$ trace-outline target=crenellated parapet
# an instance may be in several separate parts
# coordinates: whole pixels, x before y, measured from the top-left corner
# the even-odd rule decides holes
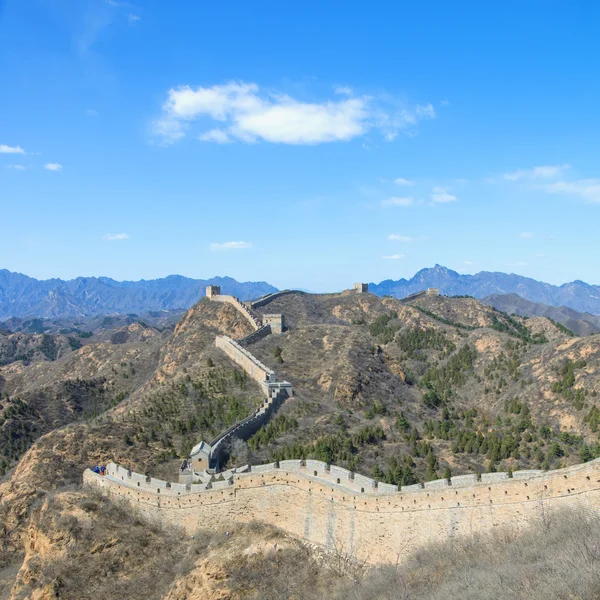
[[[219,483],[220,487],[235,486],[235,481],[243,481],[257,474],[284,473],[300,475],[306,480],[335,485],[339,489],[358,495],[421,494],[439,490],[480,489],[493,484],[495,486],[509,482],[528,482],[534,483],[561,477],[565,480],[582,473],[592,472],[600,474],[600,459],[554,471],[529,470],[517,471],[511,474],[506,472],[462,475],[405,486],[388,484],[334,465],[330,465],[322,461],[310,459],[290,459],[266,464],[249,466],[228,470],[218,475],[224,482],[209,481],[199,484],[180,484],[154,478],[134,472],[112,462],[107,465],[107,471],[105,476],[98,475],[100,480],[115,481],[134,488],[164,495],[177,496],[214,489],[214,484]],[[600,484],[600,480],[591,483]]]

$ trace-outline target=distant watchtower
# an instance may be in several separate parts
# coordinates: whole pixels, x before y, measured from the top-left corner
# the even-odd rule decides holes
[[[354,291],[358,293],[368,293],[368,284],[366,283],[355,283],[353,287]]]
[[[221,290],[220,286],[212,285],[210,285],[206,287],[206,297],[211,298],[214,296],[217,296],[221,294]]]
[[[271,333],[276,334],[281,334],[285,329],[285,323],[283,314],[264,314],[262,319],[263,325],[267,325],[267,324],[271,326]]]

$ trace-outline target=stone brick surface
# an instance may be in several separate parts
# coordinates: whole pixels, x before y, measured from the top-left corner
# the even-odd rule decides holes
[[[289,470],[271,465],[254,466],[249,473],[235,474],[232,485],[209,489],[195,483],[185,492],[173,487],[158,486],[127,475],[126,470],[111,464],[105,477],[86,469],[83,483],[99,487],[111,496],[127,499],[143,513],[183,527],[192,534],[199,528],[222,530],[237,523],[257,520],[272,524],[299,538],[332,550],[342,551],[372,564],[394,562],[431,540],[443,540],[449,535],[466,535],[491,531],[498,526],[505,525],[521,529],[538,520],[544,512],[554,508],[576,506],[600,515],[600,460],[524,479],[496,472],[491,479],[469,485],[437,489],[406,486],[401,491],[385,495],[372,489],[361,493],[349,487],[333,484],[323,462],[307,460],[307,467]],[[327,477],[313,476],[314,470]],[[463,475],[452,480],[465,481]]]

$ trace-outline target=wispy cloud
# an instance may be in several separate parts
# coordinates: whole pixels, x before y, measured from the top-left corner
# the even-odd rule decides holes
[[[129,235],[125,233],[118,233],[116,234],[108,233],[103,236],[103,240],[110,241],[120,241],[129,239]]]
[[[261,141],[285,144],[314,144],[351,140],[373,130],[378,131],[387,139],[391,139],[401,130],[416,125],[422,120],[435,118],[435,111],[431,104],[400,108],[385,99],[366,95],[341,98],[317,102],[308,102],[296,99],[280,91],[264,91],[255,83],[232,82],[227,84],[193,88],[186,86],[170,89],[162,109],[162,115],[153,124],[153,132],[168,144],[185,137],[193,122],[220,122],[219,135],[214,135],[214,128],[200,135],[200,139],[221,143],[225,135],[229,140],[249,143]]]
[[[386,238],[391,241],[406,242],[423,241],[427,239],[426,237],[422,236],[414,237],[397,234],[391,234]]]
[[[394,182],[396,185],[405,186],[411,186],[415,185],[415,182],[404,178],[395,178]]]
[[[226,132],[219,128],[215,128],[204,133],[199,136],[199,140],[209,142],[214,142],[220,144],[226,144],[232,141]]]
[[[532,232],[523,232],[519,233],[518,237],[522,239],[531,239],[535,237],[535,234]]]
[[[353,89],[349,86],[336,86],[334,89],[334,93],[338,95],[342,95],[351,96],[353,95]]]
[[[474,265],[474,262],[473,262],[469,260],[465,260],[464,263],[466,265],[470,266]]]
[[[380,257],[385,260],[400,260],[404,258],[406,256],[403,254],[395,254],[391,255],[388,255]]]
[[[0,144],[0,154],[25,154],[25,151],[19,146],[11,146],[3,144]]]
[[[252,247],[252,243],[243,241],[228,241],[230,242],[218,243],[210,243],[210,249],[214,251],[231,250],[247,249]]]
[[[448,203],[456,201],[457,197],[449,192],[446,188],[436,186],[433,188],[431,198],[434,203]]]
[[[27,168],[23,165],[19,164],[7,164],[9,165],[5,165],[5,168],[13,170],[25,171],[26,169]]]
[[[87,109],[86,111],[86,115],[91,117],[95,117],[99,116],[99,112],[97,110],[93,109]]]
[[[600,179],[583,179],[571,181],[559,181],[554,183],[541,185],[542,189],[553,194],[561,194],[579,197],[587,202],[594,203],[600,203]]]
[[[139,15],[133,14],[128,14],[127,16],[129,24],[132,25],[133,25],[141,21],[141,17]]]
[[[44,169],[51,171],[57,172],[62,170],[62,165],[58,163],[48,163],[44,165]]]
[[[524,179],[528,180],[545,179],[549,179],[559,177],[567,170],[571,167],[567,164],[561,165],[553,165],[537,166],[527,169],[520,169],[513,172],[503,174],[504,179],[510,181],[516,181]]]
[[[505,266],[510,267],[524,267],[528,265],[528,263],[523,261],[516,261],[518,262],[510,263],[506,263]]]
[[[387,207],[407,207],[412,206],[415,202],[414,197],[392,197],[382,201],[382,206]]]

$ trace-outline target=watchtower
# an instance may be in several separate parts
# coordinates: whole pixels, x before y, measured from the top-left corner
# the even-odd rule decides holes
[[[366,283],[355,283],[353,287],[354,291],[358,293],[368,293],[368,284]]]
[[[265,314],[262,318],[263,325],[271,325],[271,334],[281,334],[285,330],[284,315],[282,314]]]
[[[206,297],[211,298],[214,296],[217,296],[221,294],[221,290],[220,286],[212,285],[210,285],[206,287]]]
[[[427,288],[426,293],[426,295],[437,296],[441,295],[440,294],[440,290],[437,288]]]
[[[210,455],[212,449],[210,445],[202,441],[192,449],[189,460],[193,471],[202,471],[209,468],[210,464]]]

